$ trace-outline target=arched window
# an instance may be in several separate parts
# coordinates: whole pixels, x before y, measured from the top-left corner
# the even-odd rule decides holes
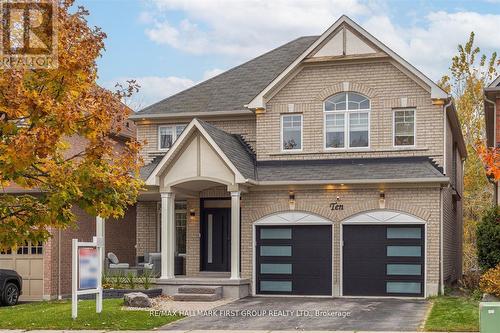
[[[369,147],[370,109],[370,101],[366,96],[352,92],[343,92],[330,97],[324,102],[325,122],[325,148],[329,149],[356,148],[365,148]]]

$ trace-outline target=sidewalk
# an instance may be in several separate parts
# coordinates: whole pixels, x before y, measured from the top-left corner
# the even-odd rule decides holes
[[[419,332],[397,331],[297,331],[269,331],[243,330],[239,331],[231,330],[218,330],[214,331],[206,330],[189,330],[187,331],[167,331],[170,333],[238,333],[306,333],[437,333],[435,332]],[[158,331],[124,331],[80,330],[75,331],[69,330],[29,330],[31,331],[23,330],[4,330],[0,329],[0,332],[5,333],[54,333],[79,332],[84,333],[158,333]],[[476,332],[460,332],[463,333],[478,333]],[[453,333],[451,332],[438,332],[441,333]]]

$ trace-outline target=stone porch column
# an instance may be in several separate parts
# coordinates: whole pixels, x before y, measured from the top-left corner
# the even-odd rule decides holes
[[[241,191],[231,191],[231,275],[230,279],[240,279],[240,201]]]
[[[175,194],[172,192],[161,192],[161,268],[161,279],[170,279],[174,278],[175,243],[175,229],[174,206]]]

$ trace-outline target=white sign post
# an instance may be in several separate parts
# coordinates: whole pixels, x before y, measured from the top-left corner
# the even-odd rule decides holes
[[[101,313],[102,309],[102,305],[103,293],[101,277],[102,277],[103,255],[102,249],[104,244],[102,237],[93,237],[93,242],[80,242],[76,239],[72,239],[72,318],[76,320],[78,312],[78,295],[92,294],[96,294],[96,313]]]

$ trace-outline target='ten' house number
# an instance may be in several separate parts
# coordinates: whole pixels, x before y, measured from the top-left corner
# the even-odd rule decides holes
[[[343,204],[341,204],[337,202],[334,202],[330,203],[330,206],[331,210],[335,210],[336,211],[341,210],[345,209],[344,208]]]

